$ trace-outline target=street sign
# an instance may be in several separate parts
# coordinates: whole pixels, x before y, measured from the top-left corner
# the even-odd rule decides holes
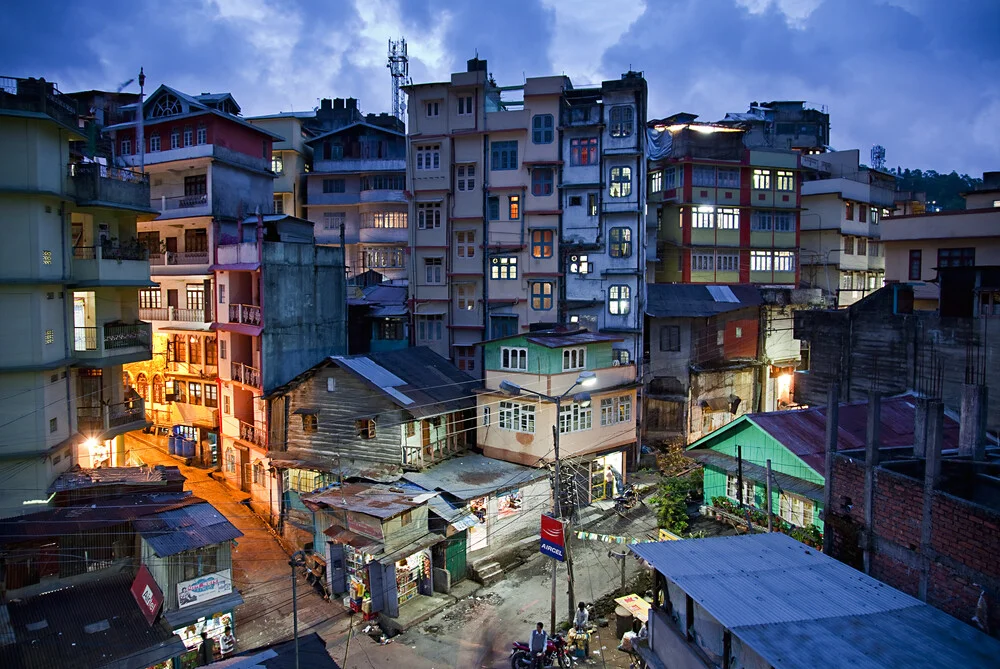
[[[146,566],[142,564],[130,589],[135,601],[139,606],[149,625],[153,624],[160,607],[163,603],[162,593]]]
[[[562,522],[549,515],[543,514],[541,517],[540,552],[553,558],[560,561],[565,561],[565,546],[564,527]]]

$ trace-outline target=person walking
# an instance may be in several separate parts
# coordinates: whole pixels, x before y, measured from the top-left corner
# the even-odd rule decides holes
[[[223,634],[219,640],[221,658],[225,658],[235,650],[235,639],[230,626],[226,626]]]
[[[577,638],[582,640],[584,648],[584,655],[589,657],[589,632],[587,629],[589,621],[589,614],[585,602],[580,601],[578,607],[578,609],[575,615],[574,622],[574,626],[577,633]]]
[[[201,634],[202,642],[198,651],[198,666],[206,666],[214,662],[214,652],[212,640],[204,630]]]
[[[536,623],[536,629],[532,632],[529,643],[529,649],[532,659],[532,667],[536,669],[543,669],[545,662],[545,654],[547,647],[548,635],[544,630],[544,626],[542,622]]]

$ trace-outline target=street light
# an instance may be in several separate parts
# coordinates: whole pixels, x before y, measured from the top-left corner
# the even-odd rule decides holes
[[[292,588],[293,618],[293,634],[295,650],[295,668],[299,669],[299,646],[298,631],[297,608],[296,577],[296,568],[306,566],[306,555],[304,551],[296,551],[290,557],[289,564],[291,568]]]
[[[596,373],[589,371],[583,371],[578,376],[575,382],[562,394],[555,396],[524,388],[517,384],[507,380],[502,380],[499,385],[500,392],[510,396],[518,396],[523,392],[554,403],[556,408],[556,420],[553,427],[555,476],[554,488],[553,513],[556,518],[561,518],[560,497],[559,423],[561,416],[561,403],[577,386],[592,387],[597,383]],[[569,546],[569,537],[566,535],[566,551],[569,588],[568,589],[569,616],[572,621],[575,611],[575,601],[572,563]],[[557,560],[552,561],[552,578],[550,628],[551,633],[555,633],[556,620],[557,568]],[[583,391],[572,396],[574,401],[588,405],[591,401],[590,393]]]

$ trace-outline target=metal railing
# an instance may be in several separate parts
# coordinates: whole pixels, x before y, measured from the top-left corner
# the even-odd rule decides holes
[[[78,107],[75,100],[61,93],[54,82],[49,82],[42,79],[6,77],[0,77],[0,108],[46,114],[58,122],[70,127],[78,127]]]
[[[258,326],[262,324],[262,315],[260,306],[256,305],[239,304],[229,304],[229,322]]]
[[[262,388],[260,371],[256,368],[237,362],[231,362],[231,380],[258,388]]]
[[[244,422],[245,421],[239,420],[240,430],[240,439],[264,447],[267,441],[266,434],[266,430],[261,426]]]
[[[106,242],[98,246],[76,246],[73,250],[74,259],[87,260],[144,261],[149,258],[148,252],[145,246],[133,239],[118,243]]]
[[[68,175],[72,177],[85,177],[93,175],[103,178],[126,183],[149,184],[148,174],[129,169],[105,165],[98,163],[71,163],[67,165]]]
[[[166,321],[197,322],[205,322],[205,313],[204,309],[185,309],[174,307],[156,307],[154,308],[139,308],[140,319],[144,321],[151,321],[155,320]]]
[[[78,407],[77,416],[77,423],[78,431],[85,434],[94,434],[106,430],[145,421],[146,415],[144,399],[135,399],[119,403],[93,407]]]
[[[136,347],[149,347],[151,343],[151,330],[148,323],[137,323],[135,324],[104,325],[104,349],[112,350]]]
[[[192,208],[201,207],[207,205],[209,201],[207,193],[190,195],[150,197],[150,204],[151,208],[158,209],[162,212],[165,211]]]

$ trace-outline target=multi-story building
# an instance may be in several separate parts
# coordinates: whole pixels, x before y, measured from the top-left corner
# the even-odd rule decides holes
[[[282,138],[274,141],[272,145],[271,162],[271,171],[276,175],[273,184],[273,206],[270,213],[290,215],[299,218],[305,218],[306,196],[304,178],[311,168],[312,162],[312,148],[306,143],[313,135],[306,125],[315,116],[315,112],[285,112],[269,115],[253,117],[246,119],[253,125],[269,131]]]
[[[317,243],[337,245],[344,243],[349,276],[357,283],[373,283],[359,277],[369,271],[377,272],[383,280],[400,281],[407,279],[408,207],[404,193],[406,164],[406,138],[402,121],[388,114],[360,116],[356,100],[348,99],[347,107],[349,123],[332,129],[306,142],[313,155],[313,169],[306,177],[308,217],[314,224]],[[343,99],[335,101],[335,111],[339,112],[345,107]]]
[[[710,284],[747,283],[796,287],[799,278],[798,241],[800,197],[799,154],[793,151],[746,147],[743,127],[694,122],[694,114],[677,114],[650,124],[656,140],[650,149],[648,222],[656,231],[655,282],[705,283]]]
[[[178,426],[201,445],[197,456],[205,463],[217,462],[218,351],[211,267],[222,226],[234,228],[241,218],[257,211],[270,212],[273,206],[272,142],[283,138],[240,117],[240,107],[230,94],[188,95],[162,84],[143,102],[141,112],[142,144],[137,143],[140,127],[137,105],[131,108],[128,120],[105,128],[122,163],[134,168],[143,168],[151,183],[151,207],[160,212],[156,220],[139,223],[139,241],[148,249],[155,285],[139,292],[140,318],[153,324],[155,354],[151,364],[129,367],[137,392],[150,402],[149,420],[158,427]]]
[[[148,256],[136,239],[137,219],[155,214],[149,210],[149,184],[142,174],[111,166],[107,156],[80,153],[71,143],[85,143],[89,131],[81,123],[75,101],[44,80],[0,78],[0,141],[8,156],[0,170],[0,218],[6,238],[0,248],[0,308],[5,320],[0,332],[0,421],[6,426],[0,441],[0,473],[5,489],[0,499],[0,516],[19,514],[31,508],[24,503],[46,499],[49,483],[76,463],[85,467],[124,464],[123,432],[145,425],[143,402],[126,391],[121,365],[150,357],[150,327],[140,321],[136,289],[150,284]]]
[[[820,156],[803,156],[802,208],[800,230],[801,281],[803,285],[822,290],[829,303],[836,306],[847,306],[884,285],[885,277],[884,249],[881,243],[881,221],[890,215],[895,205],[895,178],[892,174],[860,165],[858,150],[826,152]]]
[[[933,310],[940,306],[944,315],[957,315],[938,302],[942,286],[939,281],[941,269],[1000,266],[1000,172],[985,172],[981,188],[964,194],[966,205],[965,210],[893,216],[882,223],[885,261],[885,277],[887,281],[913,283],[914,308]],[[977,281],[971,271],[964,280],[968,284],[967,289],[975,292],[978,305],[972,312],[985,316],[1000,314],[1000,300],[994,282]]]
[[[577,507],[614,496],[623,484],[627,465],[637,462],[636,400],[638,384],[632,368],[618,364],[612,351],[622,340],[622,336],[559,328],[552,330],[512,335],[482,344],[486,387],[477,396],[477,441],[487,457],[530,466],[546,465],[554,462],[553,434],[558,425],[563,500]],[[561,398],[559,416],[553,400],[556,396]]]
[[[458,367],[479,377],[482,367],[475,344],[560,322],[577,322],[621,335],[614,347],[620,363],[634,362],[641,334],[645,231],[643,227],[645,80],[634,71],[590,89],[575,89],[564,76],[528,78],[522,87],[500,87],[488,76],[486,60],[470,59],[467,71],[453,74],[448,82],[413,85],[408,90],[410,103],[407,189],[412,195],[410,285],[414,341],[454,360]]]
[[[315,244],[311,222],[282,215],[259,216],[221,227],[220,244],[214,249],[215,302],[220,306],[214,328],[218,338],[218,395],[221,401],[220,426],[222,469],[229,484],[251,494],[250,503],[262,513],[269,513],[276,494],[268,463],[268,450],[283,450],[283,445],[268,444],[269,415],[263,396],[330,356],[347,353],[346,292],[343,249]]]

